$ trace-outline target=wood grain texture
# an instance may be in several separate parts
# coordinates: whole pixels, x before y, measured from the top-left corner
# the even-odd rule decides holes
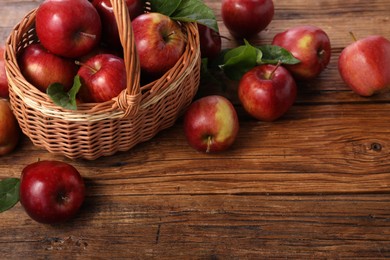
[[[270,259],[345,259],[390,259],[390,142],[389,129],[390,93],[367,98],[358,97],[344,85],[337,71],[337,58],[343,48],[351,42],[349,30],[360,37],[378,33],[390,39],[390,2],[386,0],[363,1],[357,0],[346,1],[332,0],[313,1],[291,0],[275,0],[275,17],[268,28],[250,41],[256,44],[271,43],[274,34],[295,25],[310,24],[320,26],[329,34],[332,44],[332,59],[327,69],[316,79],[309,82],[299,82],[298,100],[284,117],[273,123],[256,122],[242,110],[236,96],[237,83],[225,81],[229,91],[223,93],[209,86],[200,86],[205,93],[220,93],[229,97],[234,103],[240,118],[240,130],[238,138],[232,149],[220,154],[206,154],[195,152],[186,144],[181,119],[171,128],[163,131],[150,141],[137,145],[134,149],[94,161],[70,160],[34,147],[26,137],[22,139],[16,151],[0,158],[0,179],[7,177],[18,177],[26,165],[37,160],[54,159],[68,162],[75,166],[85,178],[87,187],[87,198],[79,214],[69,222],[56,226],[37,224],[25,214],[20,204],[8,211],[0,214],[0,259]],[[0,39],[4,40],[23,15],[43,1],[12,1],[0,0]],[[222,35],[230,37],[221,19],[220,10],[221,1],[205,0],[216,13]],[[236,46],[239,42],[223,38],[223,48]]]

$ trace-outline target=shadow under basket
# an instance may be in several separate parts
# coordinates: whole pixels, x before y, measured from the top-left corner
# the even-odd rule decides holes
[[[140,86],[140,68],[129,17],[123,0],[111,0],[116,18],[123,49],[127,76],[127,87],[118,97],[103,103],[90,103],[80,104],[77,110],[68,110],[55,105],[48,96],[29,83],[23,76],[17,62],[18,55],[26,46],[38,42],[34,26],[35,17],[37,9],[32,10],[15,27],[8,38],[5,53],[5,61],[10,93],[10,102],[21,129],[36,146],[41,147],[52,153],[61,154],[72,159],[81,159],[94,160],[102,156],[108,156],[120,151],[127,151],[139,143],[149,140],[160,131],[173,125],[191,103],[198,89],[200,77],[200,59],[199,36],[196,23],[181,23],[182,29],[186,36],[186,47],[182,56],[175,66],[157,80],[144,86]]]

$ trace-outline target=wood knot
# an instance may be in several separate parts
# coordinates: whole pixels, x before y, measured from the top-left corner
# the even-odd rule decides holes
[[[371,144],[371,150],[379,152],[382,150],[382,145],[379,143],[374,142],[374,143]]]

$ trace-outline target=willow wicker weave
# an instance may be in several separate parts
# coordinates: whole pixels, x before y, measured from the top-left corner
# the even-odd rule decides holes
[[[38,41],[35,31],[34,24],[36,9],[27,14],[11,33],[6,43],[5,59],[7,74],[10,87],[10,102],[23,133],[29,137],[34,145],[44,148],[50,152],[64,155],[71,159],[81,158],[93,160],[103,156],[111,155],[119,151],[127,151],[139,143],[149,140],[160,131],[173,125],[177,119],[191,102],[198,88],[200,75],[200,61],[199,38],[196,23],[182,23],[183,30],[187,36],[187,40],[185,52],[175,66],[159,79],[144,86],[140,86],[140,68],[129,16],[123,0],[111,0],[117,21],[124,53],[124,57],[127,74],[127,88],[117,98],[103,103],[87,103],[79,105],[77,110],[67,110],[55,105],[46,94],[41,92],[24,78],[17,63],[17,58],[22,49],[29,45]]]

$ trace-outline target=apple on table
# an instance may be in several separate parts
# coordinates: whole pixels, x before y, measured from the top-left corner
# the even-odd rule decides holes
[[[199,151],[208,153],[225,151],[233,144],[237,136],[239,129],[239,123],[237,114],[235,109],[231,102],[225,97],[218,95],[210,95],[198,99],[193,102],[185,113],[184,118],[184,132],[187,140],[190,146]]]
[[[279,118],[287,112],[294,103],[297,95],[297,86],[295,80],[287,69],[279,65],[274,65],[268,64],[266,65],[259,65],[244,74],[239,83],[238,90],[238,97],[245,111],[250,115],[258,120],[271,122]]]
[[[17,145],[21,135],[18,123],[11,109],[9,101],[6,99],[0,98],[0,156],[2,156],[11,153],[15,149]]]
[[[79,210],[83,203],[85,198],[85,186],[83,178],[75,167],[67,163],[59,161],[53,161],[46,160],[29,164],[23,169],[20,179],[20,185],[19,196],[20,202],[27,214],[34,220],[41,223],[52,224],[64,222],[74,217]]]
[[[390,41],[381,35],[372,35],[361,39],[356,40],[345,48],[344,48],[339,57],[338,62],[338,69],[341,76],[345,83],[356,93],[362,96],[371,96],[378,93],[388,91],[390,90]]]
[[[230,34],[237,38],[249,38],[257,34],[266,28],[271,22],[273,18],[274,14],[274,4],[272,0],[222,0],[221,11],[223,22],[228,30],[229,30]]]
[[[275,35],[272,42],[272,45],[276,45],[284,48],[290,52],[296,58],[301,61],[299,63],[292,65],[285,65],[286,68],[292,73],[295,78],[302,80],[309,80],[318,76],[326,67],[329,63],[331,56],[331,45],[329,37],[325,31],[317,26],[309,25],[303,25],[297,26],[288,29]]]
[[[222,42],[220,34],[216,31],[207,26],[198,23],[198,30],[199,34],[200,44],[201,57],[204,58],[213,59],[217,58],[221,51],[222,46]]]

